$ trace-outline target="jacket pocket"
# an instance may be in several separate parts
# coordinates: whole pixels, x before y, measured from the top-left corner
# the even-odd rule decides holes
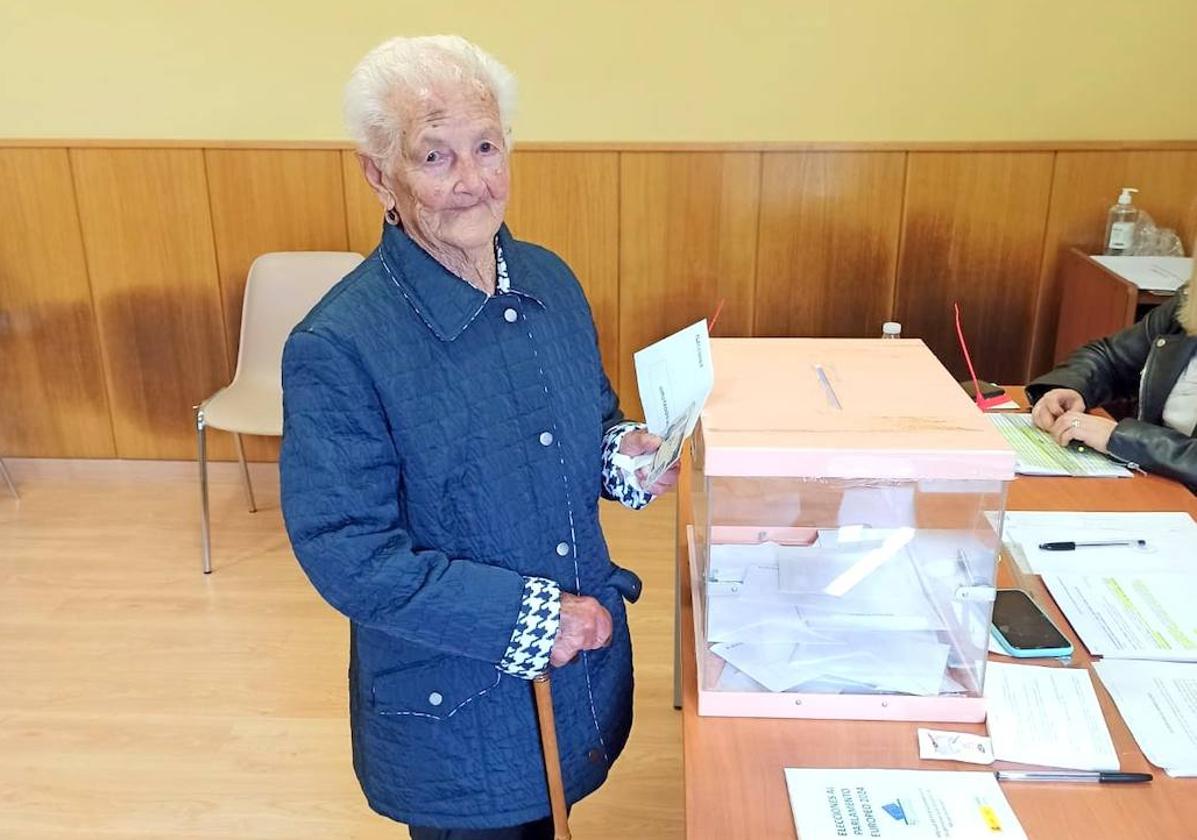
[[[616,591],[628,603],[637,603],[642,590],[642,583],[638,575],[611,562],[611,569],[605,585]]]
[[[370,697],[372,709],[381,715],[412,716],[436,720],[447,719],[498,685],[502,675],[492,664],[463,658],[443,656],[432,660],[377,674],[372,680]]]

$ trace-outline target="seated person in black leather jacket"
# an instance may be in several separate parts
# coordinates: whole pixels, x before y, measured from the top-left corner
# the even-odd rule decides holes
[[[1195,283],[1191,282],[1171,300],[1159,306],[1132,327],[1079,348],[1067,361],[1027,386],[1027,395],[1033,406],[1033,419],[1037,426],[1050,432],[1061,446],[1076,441],[1143,469],[1179,480],[1197,493],[1197,440],[1194,435],[1197,418],[1197,291],[1190,292]],[[1119,398],[1138,397],[1138,416],[1117,422],[1085,412]]]

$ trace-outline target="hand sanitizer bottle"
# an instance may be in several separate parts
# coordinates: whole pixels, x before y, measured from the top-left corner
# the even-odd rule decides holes
[[[1126,252],[1132,245],[1135,226],[1139,213],[1138,209],[1132,205],[1132,194],[1139,191],[1134,188],[1123,187],[1117,203],[1109,208],[1105,239],[1104,255],[1120,255]]]

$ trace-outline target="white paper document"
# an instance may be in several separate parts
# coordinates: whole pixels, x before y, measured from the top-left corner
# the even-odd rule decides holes
[[[1104,660],[1093,664],[1094,669],[1111,695],[1119,711],[1147,759],[1174,776],[1197,776],[1197,664],[1136,661]]]
[[[1150,291],[1175,292],[1193,276],[1193,259],[1181,257],[1139,256],[1102,256],[1092,256],[1095,261],[1132,283],[1141,290]]]
[[[1128,659],[1147,659],[1171,661],[1197,661],[1197,576],[1189,574],[1130,574],[1100,575],[1050,574],[1041,577],[1063,613],[1092,655]]]
[[[1119,769],[1118,757],[1087,670],[991,662],[987,666],[984,693],[986,701],[988,729],[996,758],[1000,760],[1054,768],[1115,771]]]
[[[801,840],[841,840],[845,838],[879,838],[883,840],[1026,840],[1026,835],[992,773],[978,772],[864,769],[785,769],[785,775],[797,833]]]
[[[993,424],[1016,452],[1016,472],[1023,475],[1056,476],[1129,477],[1132,473],[1127,469],[1094,450],[1062,447],[1045,431],[1035,426],[1029,414],[987,414]]]
[[[1108,512],[1036,512],[1006,511],[1002,539],[1012,553],[1024,560],[1027,570],[1038,574],[1059,573],[1110,574],[1124,572],[1197,572],[1197,523],[1185,512],[1116,513]],[[1039,545],[1055,542],[1103,542],[1145,540],[1145,546],[1081,547],[1071,551],[1053,551],[1041,549]]]
[[[632,458],[616,455],[616,465],[634,473],[638,468],[647,470],[645,486],[651,486],[680,456],[683,442],[692,433],[714,384],[707,320],[703,319],[645,348],[634,354],[638,388],[648,430],[664,439],[656,454]]]
[[[664,436],[679,417],[686,417],[685,434],[691,434],[714,383],[707,323],[704,319],[634,353],[638,389],[649,432]]]

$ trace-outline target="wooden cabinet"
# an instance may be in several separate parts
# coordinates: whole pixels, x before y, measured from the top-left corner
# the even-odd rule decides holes
[[[1135,285],[1076,248],[1072,248],[1061,254],[1057,278],[1062,293],[1053,360],[1058,364],[1081,345],[1130,326],[1151,308],[1166,300],[1169,296],[1141,290]]]

